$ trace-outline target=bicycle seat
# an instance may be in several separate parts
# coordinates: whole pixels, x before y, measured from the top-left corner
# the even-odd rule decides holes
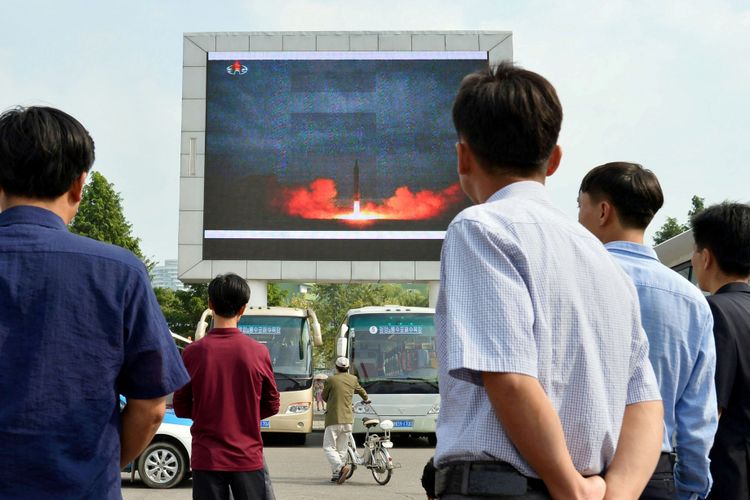
[[[363,423],[367,429],[375,426],[379,424],[381,422],[377,419],[373,419],[363,418]]]

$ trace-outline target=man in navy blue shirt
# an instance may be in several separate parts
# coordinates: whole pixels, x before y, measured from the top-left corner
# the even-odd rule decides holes
[[[94,160],[94,143],[85,128],[73,117],[50,107],[15,108],[0,115],[0,376],[0,498],[38,498],[120,499],[120,469],[148,445],[164,414],[165,396],[186,383],[189,379],[152,291],[145,266],[129,251],[69,233],[66,226],[76,214],[87,174]],[[127,397],[127,405],[120,413],[118,393]]]

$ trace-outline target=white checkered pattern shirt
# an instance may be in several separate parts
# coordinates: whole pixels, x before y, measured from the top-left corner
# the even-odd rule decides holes
[[[511,184],[494,194],[486,203],[467,208],[454,219],[446,234],[441,257],[441,283],[436,312],[441,410],[438,418],[436,460],[438,466],[461,460],[499,460],[509,463],[525,475],[539,477],[515,449],[500,424],[481,382],[481,372],[511,372],[537,377],[561,420],[566,440],[575,468],[584,475],[598,474],[612,461],[626,404],[660,399],[659,389],[648,356],[648,342],[641,326],[638,299],[633,284],[594,236],[552,206],[542,183],[528,181]]]

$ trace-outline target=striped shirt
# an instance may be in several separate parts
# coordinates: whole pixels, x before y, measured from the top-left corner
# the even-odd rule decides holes
[[[441,283],[436,312],[437,343],[441,405],[437,430],[436,465],[467,460],[497,460],[507,462],[526,475],[539,477],[514,447],[498,420],[482,384],[481,372],[500,372],[524,374],[537,378],[560,418],[566,442],[576,469],[585,476],[602,472],[613,459],[626,404],[660,399],[659,389],[648,356],[648,342],[640,322],[638,297],[631,281],[592,234],[552,206],[543,184],[526,180],[504,187],[485,203],[465,209],[450,223],[441,255]]]

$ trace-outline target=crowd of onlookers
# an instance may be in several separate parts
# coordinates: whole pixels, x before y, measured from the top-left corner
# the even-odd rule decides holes
[[[435,314],[441,406],[435,455],[421,479],[429,497],[448,499],[511,498],[515,499],[680,498],[750,499],[750,207],[737,203],[716,204],[695,215],[691,222],[695,244],[692,266],[703,294],[681,276],[662,265],[644,239],[644,232],[664,201],[655,173],[631,162],[611,162],[590,170],[579,185],[579,221],[572,221],[552,205],[544,183],[558,169],[563,153],[557,141],[564,113],[554,88],[544,77],[506,62],[468,75],[461,84],[452,109],[459,183],[474,205],[458,214],[447,229],[441,256],[440,288]],[[166,395],[175,391],[175,413],[193,418],[193,498],[253,498],[269,498],[268,475],[264,473],[259,421],[278,411],[279,399],[267,350],[235,328],[250,295],[246,283],[235,275],[218,276],[209,287],[209,305],[214,311],[214,329],[179,356],[140,260],[125,250],[71,234],[66,227],[76,213],[94,156],[94,142],[78,120],[52,107],[12,108],[0,117],[0,498],[120,498],[120,468],[144,450],[164,415]],[[344,357],[338,360],[336,374],[315,392],[318,409],[328,400],[326,450],[337,483],[349,472],[337,452],[350,429],[351,393],[361,390]],[[117,394],[128,398],[121,412]]]

